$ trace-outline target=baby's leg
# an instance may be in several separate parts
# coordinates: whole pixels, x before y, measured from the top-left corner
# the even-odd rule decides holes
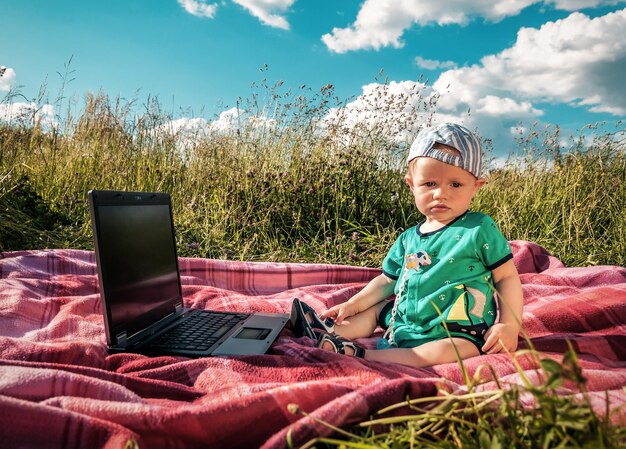
[[[335,324],[335,333],[343,337],[351,340],[356,338],[371,337],[377,326],[380,313],[388,301],[382,301],[377,304],[355,315],[349,317],[343,320],[342,324]]]
[[[364,357],[369,360],[389,362],[393,362],[416,367],[426,367],[434,365],[455,362],[458,360],[453,345],[453,341],[461,358],[464,359],[479,355],[480,353],[478,349],[471,341],[461,338],[445,338],[445,339],[429,342],[414,348],[393,348],[381,350],[367,350]]]

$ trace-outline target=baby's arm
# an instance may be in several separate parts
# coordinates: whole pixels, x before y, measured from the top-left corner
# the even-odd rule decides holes
[[[523,306],[523,293],[519,276],[512,259],[492,271],[493,280],[498,294],[499,302],[499,322],[493,325],[485,335],[485,344],[482,349],[488,353],[496,353],[504,350],[515,351],[518,343],[518,336],[521,329],[521,325]]]
[[[325,318],[330,317],[334,318],[336,324],[341,324],[344,319],[366,310],[382,301],[391,295],[394,291],[396,281],[383,274],[381,274],[373,279],[360,291],[346,302],[337,305],[329,309],[321,314],[321,318]]]

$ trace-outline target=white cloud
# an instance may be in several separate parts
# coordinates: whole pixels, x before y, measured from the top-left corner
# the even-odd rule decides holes
[[[213,18],[217,11],[218,5],[215,3],[209,3],[205,0],[178,0],[178,3],[189,13],[195,16],[200,17]]]
[[[525,28],[520,30],[514,45],[498,54],[484,56],[480,64],[444,71],[431,87],[421,86],[422,100],[436,99],[436,112],[433,122],[453,121],[478,130],[481,137],[493,140],[494,154],[505,155],[518,147],[513,138],[519,136],[519,123],[527,123],[540,120],[544,114],[541,103],[565,103],[575,107],[585,107],[594,112],[613,113],[618,119],[626,115],[626,92],[622,87],[626,76],[626,9],[592,19],[580,13],[573,13],[565,19],[546,23],[540,29]],[[392,118],[403,111],[385,112],[375,103],[368,115],[363,112],[365,97],[382,90],[382,85],[371,84],[364,87],[362,95],[346,106],[344,114],[348,115],[353,126],[360,122],[373,125],[372,111],[378,107],[379,121],[385,116]],[[394,88],[409,86],[411,82],[403,81],[389,84]],[[398,133],[393,136],[397,139],[403,136]],[[418,118],[423,121],[427,115]]]
[[[0,91],[9,91],[13,85],[15,80],[16,73],[15,73],[14,69],[5,67],[6,66],[0,66],[0,73],[3,73],[0,77]]]
[[[170,136],[183,134],[187,136],[193,136],[195,140],[205,137],[207,137],[213,133],[226,133],[238,130],[242,131],[248,128],[261,129],[274,127],[275,120],[261,116],[256,116],[247,111],[234,107],[221,113],[215,121],[209,121],[203,118],[183,118],[172,120],[157,127],[155,131],[164,133]]]
[[[590,113],[591,112],[598,113],[607,113],[612,115],[619,116],[624,114],[624,108],[622,107],[599,106],[594,106],[589,108]]]
[[[13,102],[9,99],[5,98],[0,104],[0,122],[18,123],[27,126],[32,126],[38,124],[42,126],[45,131],[58,126],[55,114],[54,106],[50,104],[38,105],[34,102]],[[0,66],[0,91],[4,91],[9,92],[14,84],[16,76],[14,69]]]
[[[524,8],[539,0],[478,0],[470,2],[455,2],[452,6],[450,1],[434,0],[366,0],[359,11],[355,22],[347,28],[334,28],[331,33],[322,36],[322,40],[332,52],[342,53],[352,50],[373,48],[378,49],[389,46],[398,48],[404,46],[401,37],[405,30],[415,24],[425,25],[431,23],[436,23],[440,25],[457,24],[464,24],[475,17],[481,16],[491,20],[499,20],[507,16],[516,14]]]
[[[0,121],[10,122],[23,124],[28,126],[37,124],[41,124],[44,129],[49,129],[58,125],[56,120],[53,106],[49,104],[39,106],[33,102],[29,103],[19,102],[13,103],[0,103]]]
[[[256,17],[264,24],[269,26],[286,30],[290,29],[288,21],[283,16],[295,1],[296,0],[233,0],[233,2],[240,5],[249,11],[252,15]]]
[[[414,59],[415,64],[420,67],[429,70],[443,69],[447,69],[456,68],[457,64],[452,61],[444,61],[432,60],[424,58],[420,56],[416,56]]]
[[[505,156],[518,147],[514,140],[521,132],[514,126],[521,121],[528,122],[542,115],[542,111],[535,109],[529,101],[518,101],[508,97],[499,97],[488,95],[478,98],[475,105],[477,109],[470,109],[467,104],[460,102],[450,93],[413,81],[392,82],[388,85],[374,83],[363,86],[361,95],[344,107],[331,110],[325,118],[323,125],[326,131],[332,131],[333,127],[341,126],[341,132],[337,133],[342,143],[348,144],[353,134],[358,141],[360,136],[374,132],[386,138],[402,147],[411,142],[421,127],[428,123],[436,124],[447,122],[459,123],[477,132],[481,138],[492,140],[494,154],[505,160]],[[436,103],[436,107],[429,107],[431,103]]]
[[[404,45],[401,39],[404,32],[415,24],[423,25],[435,23],[440,25],[459,24],[463,25],[476,18],[481,17],[491,21],[498,21],[518,14],[528,6],[538,3],[545,3],[556,8],[570,11],[580,8],[596,7],[601,5],[626,3],[626,0],[476,0],[472,1],[416,0],[366,0],[359,11],[354,23],[346,28],[333,28],[332,32],[322,36],[322,40],[331,51],[339,53],[361,49],[378,49],[389,46],[398,48]]]
[[[430,122],[434,123],[455,122],[477,130],[482,137],[494,141],[495,151],[501,155],[505,155],[515,148],[514,139],[514,126],[521,122],[533,121],[544,114],[541,110],[533,106],[530,101],[521,101],[510,97],[481,93],[476,93],[475,97],[462,99],[456,96],[453,90],[447,90],[437,86],[430,86],[414,81],[391,82],[387,85],[374,83],[363,86],[361,95],[344,107],[332,109],[325,118],[323,125],[327,130],[341,125],[343,140],[348,142],[355,129],[355,136],[359,135],[358,131],[375,132],[402,146],[406,143],[410,143],[421,127]],[[467,90],[471,92],[471,85]]]
[[[511,98],[505,97],[505,98],[492,95],[486,95],[485,97],[478,99],[476,113],[482,115],[503,117],[508,116],[518,118],[528,118],[537,117],[543,115],[543,111],[534,108],[529,101],[525,101],[519,102]]]
[[[510,92],[515,97],[568,104],[597,111],[611,111],[616,115],[626,115],[626,93],[623,88],[623,81],[626,77],[626,19],[626,9],[592,19],[581,13],[573,13],[565,19],[546,23],[540,29],[522,28],[518,33],[517,40],[514,45],[498,54],[484,57],[481,64],[443,72],[434,85],[435,89],[442,90],[449,85],[451,101],[473,107],[481,106],[477,102],[489,95],[502,96],[502,92]]]
[[[178,148],[182,150],[190,150],[207,138],[216,134],[227,135],[239,131],[257,133],[262,133],[274,127],[276,122],[269,118],[262,116],[256,116],[244,110],[233,108],[226,111],[221,112],[218,118],[213,121],[209,121],[203,118],[181,118],[167,122],[153,129],[151,134],[153,138],[158,139],[166,137],[175,139]]]
[[[355,138],[359,138],[359,130],[369,134],[373,131],[399,144],[403,144],[417,133],[420,125],[429,120],[433,108],[429,106],[431,102],[435,101],[436,93],[432,88],[422,83],[413,81],[405,81],[397,82],[393,81],[388,84],[373,83],[363,86],[361,95],[353,101],[340,108],[332,108],[322,121],[322,128],[330,132],[334,129],[339,129],[344,143],[348,143],[353,135],[352,130],[356,130]]]
[[[247,129],[263,130],[272,128],[275,124],[274,120],[263,115],[254,115],[247,111],[234,107],[229,110],[221,112],[217,120],[210,123],[210,129],[216,132],[227,133],[236,130],[243,130]]]
[[[231,0],[244,8],[251,14],[259,19],[264,24],[269,26],[286,30],[290,28],[289,24],[284,15],[296,0]],[[218,3],[211,3],[207,0],[178,0],[178,2],[188,13],[199,17],[214,18],[217,12]]]
[[[176,147],[185,155],[194,148],[199,143],[211,135],[212,131],[210,123],[203,118],[181,118],[164,123],[153,129],[150,134],[154,139],[159,140],[163,138],[173,139],[176,143]]]
[[[209,122],[203,118],[181,118],[179,119],[173,120],[163,124],[156,128],[157,132],[162,132],[170,136],[174,136],[183,133],[188,135],[192,135],[198,138],[205,137],[209,135],[211,128]]]
[[[621,0],[551,0],[546,3],[553,4],[555,8],[568,11],[575,11],[588,8],[594,8],[607,5],[614,6],[624,2]]]

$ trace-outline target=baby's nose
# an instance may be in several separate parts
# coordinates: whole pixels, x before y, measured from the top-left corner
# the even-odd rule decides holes
[[[447,194],[447,193],[444,187],[440,187],[436,189],[435,189],[433,193],[433,197],[436,198],[445,198]]]

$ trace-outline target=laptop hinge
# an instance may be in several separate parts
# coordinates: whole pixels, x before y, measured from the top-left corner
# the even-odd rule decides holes
[[[175,304],[175,310],[177,313],[182,311],[183,309],[183,303],[181,302],[179,302]]]
[[[119,346],[125,346],[127,341],[127,332],[125,331],[122,332],[116,335],[116,339],[118,347]]]

